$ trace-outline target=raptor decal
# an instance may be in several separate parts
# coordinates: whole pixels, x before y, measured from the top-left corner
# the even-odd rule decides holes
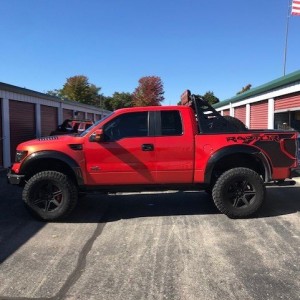
[[[256,135],[238,136],[233,136],[227,137],[227,141],[230,142],[240,143],[252,145],[259,141],[268,141],[279,142],[280,140],[280,139],[279,135],[269,135],[263,134],[265,135]]]

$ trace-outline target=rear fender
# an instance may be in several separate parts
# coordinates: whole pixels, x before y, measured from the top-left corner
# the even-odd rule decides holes
[[[206,184],[210,184],[213,170],[217,163],[222,159],[228,156],[230,156],[236,154],[244,154],[254,156],[259,162],[263,168],[264,172],[264,178],[265,182],[267,182],[271,181],[272,177],[272,170],[269,162],[267,158],[264,153],[263,153],[258,149],[254,147],[250,146],[242,145],[233,145],[221,149],[219,150],[211,156],[208,162],[206,167],[204,176],[204,180]]]

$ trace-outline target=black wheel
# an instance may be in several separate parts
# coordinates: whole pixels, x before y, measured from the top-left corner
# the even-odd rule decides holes
[[[223,173],[218,179],[213,189],[212,197],[215,204],[220,211],[229,217],[234,218],[245,217],[249,216],[258,210],[264,202],[265,196],[265,186],[259,174],[252,170],[247,168],[234,168]]]
[[[247,129],[246,125],[240,120],[234,117],[230,116],[224,116],[224,120],[225,118],[226,120],[240,131],[246,131]]]
[[[38,173],[29,179],[24,188],[22,196],[25,204],[31,213],[40,219],[48,221],[60,220],[68,215],[76,205],[77,201],[77,189],[73,182],[65,175],[59,172],[53,171],[45,171]]]

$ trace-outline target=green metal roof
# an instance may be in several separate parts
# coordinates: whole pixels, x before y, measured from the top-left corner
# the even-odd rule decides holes
[[[214,105],[213,104],[214,108],[217,108],[225,106],[231,103],[239,102],[239,101],[265,93],[280,87],[288,85],[298,81],[300,81],[300,70],[286,75],[262,85],[251,89],[243,93],[229,99],[220,102]]]

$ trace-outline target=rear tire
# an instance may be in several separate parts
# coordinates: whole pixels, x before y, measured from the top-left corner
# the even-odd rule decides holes
[[[46,221],[56,221],[64,218],[73,210],[77,203],[77,189],[75,185],[65,174],[55,171],[42,171],[30,178],[26,184],[23,191],[22,197],[26,207],[33,215],[39,219]]]
[[[238,218],[250,216],[261,207],[265,199],[265,186],[259,174],[252,170],[247,168],[238,167],[224,172],[218,179],[213,189],[212,197],[215,204],[220,211],[221,212],[232,218]]]

